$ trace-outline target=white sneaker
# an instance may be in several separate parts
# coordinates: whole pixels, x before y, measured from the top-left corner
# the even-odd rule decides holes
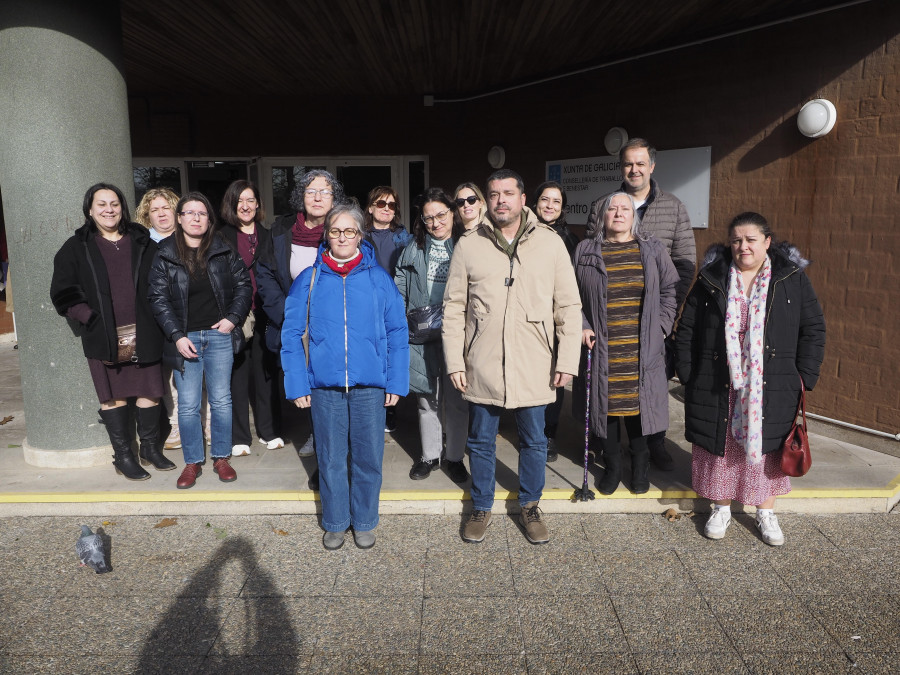
[[[716,540],[724,538],[726,532],[731,522],[731,514],[730,509],[723,509],[713,508],[704,528],[704,535],[708,538]]]
[[[246,456],[251,454],[249,445],[243,444],[239,444],[232,447],[232,456],[236,457],[241,456]]]
[[[260,438],[261,442],[265,442],[266,446],[268,450],[272,450],[281,448],[285,447],[285,442],[281,437],[277,437],[267,442]]]
[[[756,525],[761,533],[763,541],[770,546],[779,546],[784,544],[784,536],[778,522],[777,518],[773,512],[761,513],[757,510]]]

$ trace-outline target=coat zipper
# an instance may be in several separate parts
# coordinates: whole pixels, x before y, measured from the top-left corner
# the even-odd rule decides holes
[[[346,276],[342,276],[343,307],[344,331],[345,364],[345,393],[349,393],[349,374],[348,351],[347,309],[346,290]]]

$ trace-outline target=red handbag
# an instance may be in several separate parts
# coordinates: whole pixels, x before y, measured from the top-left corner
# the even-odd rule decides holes
[[[805,475],[811,467],[811,453],[808,440],[807,427],[805,413],[805,387],[801,379],[801,394],[793,425],[782,446],[781,469],[784,474],[791,477],[800,477]]]

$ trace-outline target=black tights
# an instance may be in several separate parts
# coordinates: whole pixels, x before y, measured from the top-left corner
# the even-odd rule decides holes
[[[620,448],[620,430],[619,419],[624,420],[625,427],[627,432],[632,455],[640,455],[649,452],[647,440],[648,436],[642,435],[641,420],[640,415],[635,416],[607,416],[607,439],[600,439],[604,454],[609,447],[615,452]]]

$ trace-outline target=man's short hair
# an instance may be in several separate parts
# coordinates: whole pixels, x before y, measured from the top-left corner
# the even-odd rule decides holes
[[[619,152],[619,158],[620,164],[624,163],[625,152],[630,149],[637,148],[644,148],[647,150],[651,164],[655,164],[656,158],[656,148],[650,144],[650,142],[642,138],[631,138],[623,145]]]
[[[486,181],[486,187],[492,182],[509,179],[513,179],[516,180],[517,187],[521,193],[525,193],[523,180],[519,174],[509,169],[499,169],[491,174]],[[484,192],[489,192],[489,189]]]

